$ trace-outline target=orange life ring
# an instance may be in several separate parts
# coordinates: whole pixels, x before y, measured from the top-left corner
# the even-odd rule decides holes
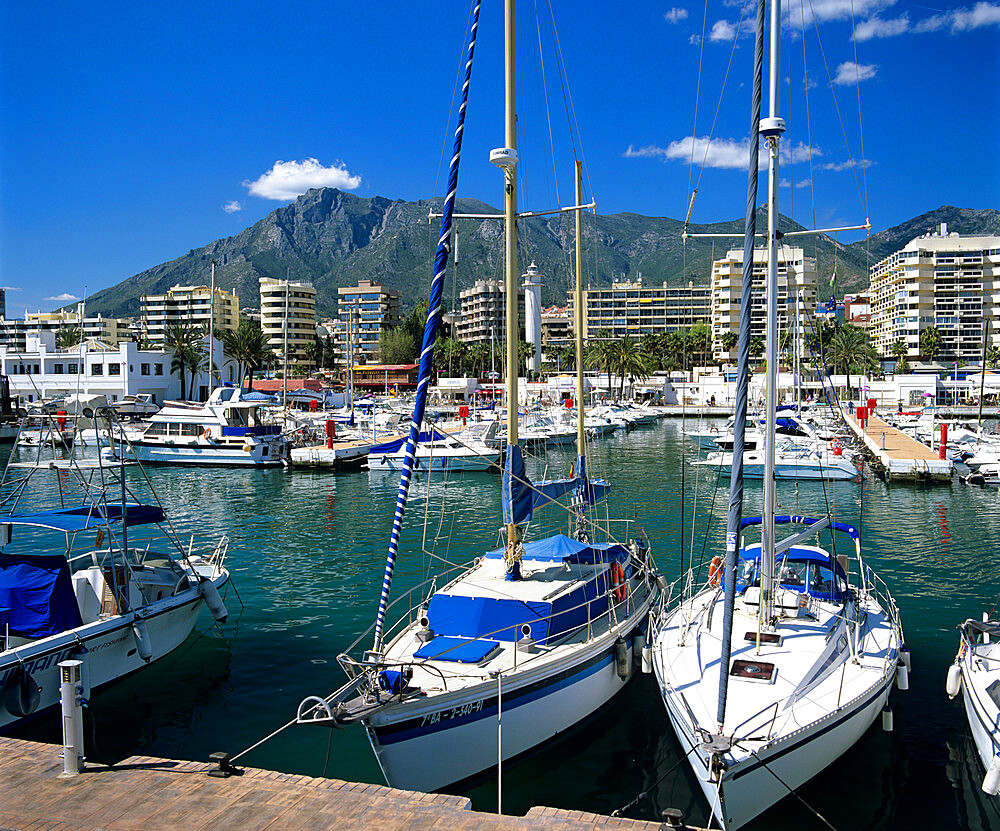
[[[205,428],[202,433],[202,437],[207,440],[211,439],[212,435],[212,432],[210,428]]]
[[[614,590],[614,594],[616,601],[620,602],[624,600],[626,596],[625,573],[620,563],[616,561],[611,564],[610,571]]]
[[[717,585],[720,581],[722,569],[722,559],[719,555],[712,558],[709,566],[708,579],[710,585]]]

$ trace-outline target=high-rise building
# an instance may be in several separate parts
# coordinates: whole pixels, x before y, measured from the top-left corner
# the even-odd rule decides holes
[[[806,355],[806,336],[809,332],[809,322],[816,310],[817,267],[815,258],[805,256],[803,249],[780,245],[778,249],[777,282],[778,332],[781,339],[787,333],[798,333],[800,354]],[[727,332],[738,336],[742,291],[743,249],[734,249],[713,263],[712,280],[712,310],[711,314],[713,355],[717,361],[736,361],[736,347],[726,348],[723,340]],[[767,310],[766,285],[768,250],[763,247],[754,249],[753,280],[753,297],[751,313],[751,337],[765,339]]]
[[[542,348],[547,360],[553,361],[552,352],[573,344],[573,332],[568,307],[550,306],[541,311],[541,326]]]
[[[316,341],[316,289],[308,282],[262,277],[259,279],[261,326],[269,348],[278,356],[284,356],[286,349],[289,364],[309,361],[308,348]]]
[[[503,346],[506,330],[505,308],[506,295],[504,282],[495,280],[479,280],[471,287],[460,292],[461,316],[455,327],[455,338],[468,343],[482,343],[489,344],[492,338],[499,348]],[[519,291],[519,322],[523,333],[523,296]]]
[[[710,289],[706,286],[696,286],[690,282],[685,286],[654,285],[643,282],[641,276],[633,280],[618,281],[607,287],[590,288],[583,291],[584,317],[584,339],[589,340],[602,333],[607,337],[616,339],[628,336],[638,338],[645,334],[659,334],[671,332],[700,323],[710,323]],[[568,312],[570,321],[575,320],[573,292],[568,292]]]
[[[140,296],[141,322],[146,338],[154,344],[162,344],[169,329],[176,325],[201,327],[206,333],[211,322],[217,332],[234,331],[239,324],[239,300],[235,294],[216,287],[214,298],[214,313],[212,307],[212,289],[206,285],[190,286],[174,285],[164,294]]]
[[[26,312],[24,319],[0,320],[0,344],[11,350],[25,349],[27,334],[34,332],[55,332],[57,336],[59,332],[73,330],[74,340],[85,339],[95,339],[110,346],[116,346],[120,341],[131,337],[125,321],[101,316],[81,318],[80,312],[59,311],[55,312]]]
[[[368,280],[360,280],[356,286],[338,288],[338,316],[334,326],[336,364],[346,365],[348,359],[349,343],[354,363],[371,363],[379,361],[379,345],[382,332],[399,324],[401,320],[399,292]]]
[[[1000,236],[962,236],[949,232],[943,223],[938,232],[914,239],[898,251],[872,266],[870,290],[872,342],[884,356],[890,356],[894,344],[899,341],[906,345],[908,359],[921,357],[920,333],[935,326],[942,341],[936,357],[941,360],[980,363],[985,325],[992,345],[1000,347]]]

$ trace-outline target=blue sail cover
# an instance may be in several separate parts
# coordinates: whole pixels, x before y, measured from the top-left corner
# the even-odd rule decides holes
[[[575,491],[582,504],[590,505],[607,497],[611,487],[609,482],[601,479],[591,480],[587,478],[585,458],[577,457],[576,474],[570,478],[532,482],[527,477],[522,453],[519,446],[508,446],[507,457],[502,474],[502,507],[504,524],[530,522],[535,511],[550,504],[565,494]]]
[[[523,559],[529,560],[586,564],[597,564],[615,561],[622,562],[628,559],[628,550],[622,545],[611,543],[588,543],[576,540],[563,534],[556,534],[550,537],[523,543]],[[484,555],[488,559],[504,559],[505,548],[489,551]]]
[[[102,506],[89,505],[73,508],[52,510],[28,514],[17,514],[6,516],[0,516],[0,524],[42,527],[72,533],[106,526],[109,522],[118,524],[122,518],[122,508],[120,504],[107,504]],[[164,513],[158,506],[142,505],[130,503],[126,505],[126,526],[164,522]]]
[[[83,625],[72,585],[68,564],[64,556],[35,556],[20,554],[0,554],[0,608],[9,608],[9,624],[12,631],[29,638],[43,638]]]

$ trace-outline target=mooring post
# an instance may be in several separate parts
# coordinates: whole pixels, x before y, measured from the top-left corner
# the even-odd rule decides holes
[[[82,694],[81,677],[82,660],[67,660],[59,663],[63,742],[63,772],[60,777],[72,777],[80,774],[84,755],[81,698]]]

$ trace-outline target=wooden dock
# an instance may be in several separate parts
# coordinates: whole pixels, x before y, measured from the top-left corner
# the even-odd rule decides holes
[[[869,417],[864,430],[854,414],[845,414],[845,420],[852,431],[862,440],[870,460],[888,481],[921,481],[947,484],[952,480],[953,464],[949,459],[940,460],[937,453],[876,416]]]
[[[88,765],[78,777],[62,778],[61,747],[0,737],[0,825],[0,829],[68,831],[78,829],[102,829],[106,831],[142,831],[146,829],[192,831],[238,828],[242,831],[294,831],[331,828],[424,831],[529,831],[621,828],[630,831],[658,831],[662,823],[624,819],[562,809],[534,807],[523,818],[473,811],[466,797],[401,791],[381,786],[244,768],[241,777],[215,778],[207,775],[212,765],[139,756],[128,758],[112,767]]]

